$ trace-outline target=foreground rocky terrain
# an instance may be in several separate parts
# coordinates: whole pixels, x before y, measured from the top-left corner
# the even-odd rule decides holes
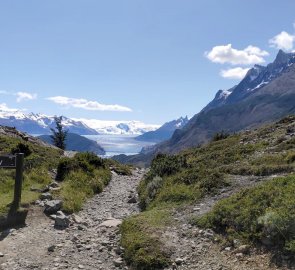
[[[102,193],[97,195],[88,201],[78,215],[72,215],[70,227],[64,230],[54,229],[54,221],[44,215],[41,207],[36,205],[30,211],[26,227],[4,231],[0,237],[0,270],[15,270],[38,269],[42,270],[73,269],[131,269],[122,258],[123,251],[120,245],[120,235],[118,227],[125,217],[138,213],[139,209],[136,200],[136,188],[144,173],[144,170],[135,170],[132,176],[120,176],[113,173],[112,180]],[[239,252],[230,248],[221,249],[220,244],[216,242],[216,237],[212,231],[199,229],[189,224],[192,216],[201,215],[209,211],[216,201],[229,196],[244,186],[256,185],[267,178],[261,177],[235,177],[235,185],[223,190],[215,197],[207,197],[197,205],[193,205],[188,208],[178,209],[173,214],[174,223],[165,229],[164,241],[171,249],[172,266],[167,269],[198,269],[202,270],[241,269],[245,270],[260,269],[279,269],[275,266],[270,264],[270,257],[268,253],[252,250],[250,255],[244,254],[243,249]]]
[[[54,221],[45,216],[40,206],[34,206],[30,211],[26,227],[5,231],[0,236],[0,269],[7,270],[44,269],[116,269],[116,267],[123,268],[124,264],[120,256],[122,252],[119,246],[120,235],[118,230],[118,226],[124,217],[134,214],[139,211],[134,197],[136,186],[143,175],[143,171],[137,170],[130,176],[121,176],[113,174],[112,180],[102,193],[97,195],[87,202],[78,216],[74,215],[72,223],[69,228],[62,230],[58,230],[54,228]]]

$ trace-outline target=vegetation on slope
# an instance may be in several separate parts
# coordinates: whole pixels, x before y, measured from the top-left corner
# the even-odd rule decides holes
[[[86,152],[84,153],[77,153],[73,158],[63,157],[59,162],[57,169],[57,177],[56,177],[58,181],[63,181],[62,189],[59,195],[63,201],[63,209],[68,212],[72,212],[79,211],[86,199],[102,191],[105,185],[107,185],[111,178],[111,173],[106,161],[92,153]]]
[[[126,225],[131,222],[132,226],[122,226],[123,239],[122,244],[126,250],[127,258],[131,264],[138,266],[138,269],[153,269],[146,258],[146,254],[141,251],[144,247],[144,242],[139,241],[142,237],[153,236],[156,227],[145,217],[151,210],[156,216],[158,211],[165,211],[169,213],[173,208],[194,203],[207,195],[214,194],[224,187],[231,184],[232,175],[249,175],[266,176],[281,173],[287,174],[294,172],[295,166],[295,117],[288,117],[279,122],[256,130],[228,136],[215,136],[215,140],[205,146],[187,150],[177,155],[167,155],[159,154],[152,162],[150,170],[140,184],[139,188],[140,204],[145,211],[138,216],[125,220]],[[160,249],[154,248],[154,259],[166,257],[165,263],[159,259],[155,264],[164,266],[169,260],[164,248]],[[256,198],[262,200],[261,204],[266,204],[264,196]],[[138,244],[132,246],[131,239]],[[283,184],[277,190],[282,192]],[[249,203],[250,213],[253,205]],[[164,247],[164,242],[158,245]],[[163,229],[159,228],[158,234]]]
[[[63,210],[70,212],[74,212],[80,210],[86,199],[101,191],[111,178],[111,173],[110,168],[119,174],[131,175],[131,168],[126,165],[122,165],[115,161],[102,159],[98,157],[93,153],[88,152],[82,153],[78,153],[72,158],[64,157],[62,150],[47,145],[36,139],[18,131],[12,128],[1,128],[0,145],[1,154],[13,154],[19,152],[25,153],[25,160],[24,164],[25,168],[22,195],[22,206],[26,205],[38,199],[41,194],[33,190],[41,190],[52,182],[52,170],[57,168],[57,173],[56,180],[60,181],[61,189],[53,194],[55,198],[59,198],[63,200]],[[0,169],[0,216],[6,215],[10,208],[13,198],[15,170]]]
[[[2,154],[10,154],[18,152],[25,152],[25,164],[24,179],[22,195],[22,205],[27,204],[35,200],[39,197],[38,193],[31,191],[30,187],[41,188],[50,183],[51,179],[48,170],[55,168],[62,153],[60,150],[42,145],[34,141],[27,140],[19,136],[9,136],[2,134],[0,136],[0,150]],[[15,170],[0,169],[0,215],[6,214],[9,210],[13,197]]]
[[[295,174],[285,177],[281,177],[267,182],[255,187],[244,190],[232,196],[217,203],[211,212],[197,220],[197,224],[212,228],[218,232],[226,235],[229,243],[232,243],[234,239],[238,238],[248,242],[252,242],[261,244],[284,251],[288,251],[295,254],[295,199],[294,195],[295,191]]]

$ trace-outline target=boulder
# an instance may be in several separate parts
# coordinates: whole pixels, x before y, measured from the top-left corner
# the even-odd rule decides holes
[[[58,228],[63,229],[68,227],[70,223],[70,221],[68,217],[61,211],[58,211],[56,215],[55,222],[55,228]]]
[[[51,215],[49,214],[54,214],[61,209],[62,205],[62,201],[60,200],[50,200],[45,203],[45,207],[44,211],[45,213]]]

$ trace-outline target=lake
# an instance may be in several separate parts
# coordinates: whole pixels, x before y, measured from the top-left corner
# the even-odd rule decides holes
[[[138,141],[134,139],[137,135],[86,135],[88,136],[83,136],[85,137],[98,142],[105,150],[108,157],[121,154],[130,155],[138,154],[144,146],[150,146],[155,144],[156,143]]]

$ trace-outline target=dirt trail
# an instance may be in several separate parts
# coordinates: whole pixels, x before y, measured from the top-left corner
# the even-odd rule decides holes
[[[0,237],[0,253],[4,253],[4,257],[0,257],[0,270],[20,270],[35,269],[46,270],[69,269],[73,270],[80,269],[94,270],[99,269],[109,270],[116,269],[129,269],[121,258],[121,249],[119,245],[120,237],[117,224],[126,217],[139,212],[138,205],[127,201],[135,195],[137,185],[145,172],[137,169],[132,176],[123,176],[113,175],[111,182],[102,193],[95,196],[86,203],[78,215],[81,219],[79,223],[75,223],[65,230],[57,230],[53,227],[54,222],[44,215],[40,207],[35,206],[30,211],[26,227],[2,233]],[[166,269],[189,270],[257,270],[278,269],[277,267],[269,265],[270,255],[256,251],[249,255],[238,256],[233,250],[221,250],[219,245],[214,242],[215,235],[208,231],[201,230],[189,224],[192,216],[199,216],[209,211],[218,200],[227,197],[241,189],[242,187],[256,185],[267,178],[237,176],[232,178],[233,185],[223,190],[215,196],[204,198],[199,204],[174,211],[173,216],[175,222],[173,226],[166,228],[161,240],[172,250],[172,259],[176,264]],[[102,226],[107,221],[111,227]]]
[[[120,254],[118,224],[122,219],[139,211],[136,203],[128,203],[129,197],[135,196],[135,191],[138,184],[143,175],[144,171],[138,170],[131,176],[125,176],[113,175],[112,179],[110,183],[103,192],[95,196],[86,203],[83,208],[78,214],[81,219],[79,223],[75,223],[65,230],[58,230],[54,229],[54,221],[45,216],[40,207],[33,207],[30,211],[26,227],[15,230],[5,231],[0,238],[0,254],[1,252],[5,255],[0,258],[0,269],[6,270],[49,269],[47,270],[64,269],[116,269],[116,265],[125,268],[124,263],[120,258]],[[111,227],[102,226],[106,220]]]

